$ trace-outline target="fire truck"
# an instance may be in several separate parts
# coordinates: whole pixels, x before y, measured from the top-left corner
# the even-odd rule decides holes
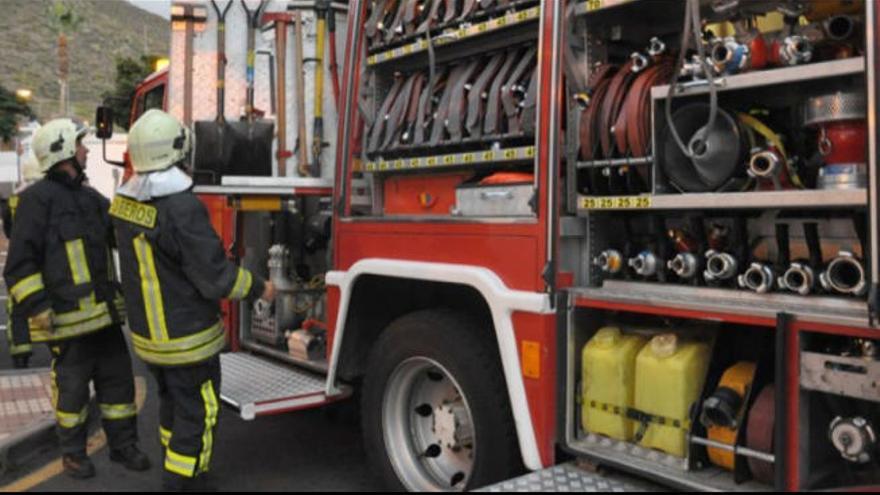
[[[376,470],[390,486],[409,490],[530,489],[848,490],[880,488],[878,311],[880,272],[877,158],[878,16],[876,3],[853,0],[397,0],[229,2],[174,2],[170,68],[145,80],[133,98],[132,121],[147,108],[163,107],[194,129],[193,177],[230,256],[274,281],[281,295],[272,306],[225,305],[230,350],[222,355],[223,399],[246,420],[357,399],[365,443]]]

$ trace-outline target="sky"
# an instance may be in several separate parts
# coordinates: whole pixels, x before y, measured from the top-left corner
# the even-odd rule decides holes
[[[128,0],[130,3],[135,5],[140,8],[161,16],[167,19],[170,19],[170,8],[171,0]]]

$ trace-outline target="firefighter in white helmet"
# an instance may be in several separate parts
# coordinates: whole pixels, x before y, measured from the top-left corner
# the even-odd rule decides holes
[[[184,170],[191,146],[189,130],[165,112],[153,108],[139,118],[130,130],[128,138],[130,160],[135,174],[118,189],[111,208],[120,255],[123,288],[135,352],[145,361],[159,384],[160,408],[159,437],[165,449],[163,487],[169,490],[202,489],[206,487],[204,474],[209,471],[219,404],[220,378],[219,352],[226,346],[226,337],[220,314],[220,299],[273,300],[274,285],[228,260],[221,242],[211,224],[206,208],[191,191],[192,181]]]
[[[32,147],[44,177],[21,193],[12,230],[4,276],[17,309],[29,317],[31,341],[48,343],[53,356],[54,402],[64,470],[74,478],[94,477],[95,469],[86,452],[87,421],[91,381],[94,386],[110,448],[110,459],[132,470],[144,470],[150,467],[149,459],[137,448],[136,410],[131,360],[121,328],[124,318],[124,309],[111,255],[114,239],[108,210],[109,201],[84,183],[87,148],[81,143],[88,129],[77,119],[61,118],[48,122],[35,133]]]
[[[6,334],[10,352],[13,362],[13,366],[17,369],[27,368],[32,352],[32,346],[29,331],[27,316],[19,311],[10,296],[7,300],[7,314],[8,318]],[[22,162],[20,172],[20,180],[13,193],[3,205],[2,213],[3,217],[3,230],[8,240],[11,235],[12,227],[18,205],[20,194],[43,176],[39,168],[39,162],[31,151]]]

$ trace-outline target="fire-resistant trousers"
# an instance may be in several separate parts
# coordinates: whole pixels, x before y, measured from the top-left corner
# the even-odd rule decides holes
[[[89,383],[93,382],[105,432],[111,449],[120,449],[137,442],[135,392],[130,355],[120,326],[114,325],[86,335],[50,344],[53,357],[52,366],[53,404],[56,412],[57,432],[63,454],[85,454],[86,445],[88,409],[90,394]]]
[[[159,422],[160,441],[165,448],[164,475],[165,486],[176,486],[182,481],[191,480],[209,471],[219,410],[219,397],[221,376],[219,355],[192,366],[170,367],[149,366],[157,382],[160,401]]]

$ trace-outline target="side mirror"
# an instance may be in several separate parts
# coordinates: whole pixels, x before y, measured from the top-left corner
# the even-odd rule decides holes
[[[113,112],[111,107],[101,106],[97,108],[95,121],[96,123],[96,135],[99,139],[106,140],[113,136]]]

